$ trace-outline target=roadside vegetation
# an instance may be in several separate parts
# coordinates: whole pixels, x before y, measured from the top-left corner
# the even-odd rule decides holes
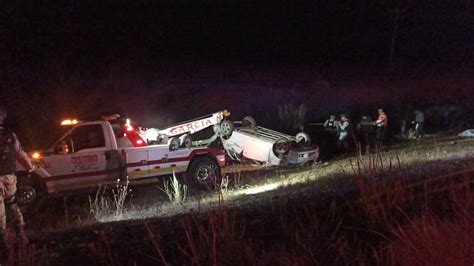
[[[243,166],[236,166],[233,172],[224,173],[224,182],[218,186],[217,193],[194,195],[188,192],[172,178],[166,182],[168,203],[157,203],[142,207],[134,206],[129,199],[133,192],[125,183],[118,184],[111,192],[99,192],[89,202],[91,213],[80,219],[69,218],[69,228],[45,230],[30,242],[21,244],[12,238],[12,260],[22,265],[54,264],[147,265],[286,265],[359,265],[363,264],[388,265],[471,265],[474,260],[474,204],[473,189],[474,161],[472,151],[474,140],[445,136],[413,141],[407,146],[394,146],[389,152],[362,154],[329,163],[290,169],[263,171],[252,177]]]

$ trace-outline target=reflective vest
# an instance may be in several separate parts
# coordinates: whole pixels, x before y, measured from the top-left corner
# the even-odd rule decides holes
[[[388,120],[386,114],[379,114],[377,121],[377,126],[380,127],[387,127],[388,125]]]
[[[335,125],[336,120],[330,121],[332,120],[327,120],[327,124],[325,128],[328,129],[330,129],[335,130],[336,128],[336,123]]]
[[[15,140],[13,134],[9,131],[5,129],[0,129],[0,175],[4,175],[13,173],[16,169],[16,162],[15,157],[14,144]]]

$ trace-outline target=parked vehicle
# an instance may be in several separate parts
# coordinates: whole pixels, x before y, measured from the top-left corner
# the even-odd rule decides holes
[[[118,179],[123,179],[127,177],[130,181],[164,175],[184,173],[188,184],[196,189],[208,189],[213,187],[220,177],[221,168],[225,165],[225,154],[220,150],[208,147],[174,149],[170,150],[169,144],[149,145],[144,141],[135,128],[131,126],[130,122],[116,115],[93,121],[72,121],[62,123],[73,127],[50,147],[39,153],[34,153],[33,158],[39,167],[29,179],[27,173],[19,168],[17,201],[24,206],[32,205],[40,198],[67,193],[76,193],[83,190],[116,183]]]

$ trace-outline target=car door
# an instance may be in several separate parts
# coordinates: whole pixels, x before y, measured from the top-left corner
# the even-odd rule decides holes
[[[47,181],[48,191],[61,192],[96,187],[100,185],[105,185],[116,180],[113,176],[118,176],[118,156],[114,156],[113,152],[110,147],[110,143],[105,136],[107,136],[104,123],[99,122],[78,125],[61,139],[55,149],[53,154],[48,157],[51,166],[49,170],[51,175]]]

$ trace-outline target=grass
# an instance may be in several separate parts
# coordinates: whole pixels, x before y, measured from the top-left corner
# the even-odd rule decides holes
[[[98,221],[103,221],[118,220],[122,219],[124,212],[125,201],[131,196],[131,190],[129,187],[129,183],[128,176],[124,182],[117,178],[116,186],[114,189],[108,190],[107,187],[99,187],[93,199],[89,197],[89,205],[90,215],[94,217]]]
[[[472,140],[456,139],[454,145],[450,140],[436,139],[425,139],[413,148],[394,147],[390,152],[378,153],[344,159],[327,165],[318,164],[300,169],[277,170],[267,178],[262,178],[256,183],[242,185],[244,168],[240,168],[235,175],[229,175],[220,187],[220,193],[192,196],[187,201],[177,204],[172,202],[156,204],[148,208],[124,208],[120,218],[130,220],[120,223],[99,225],[87,230],[96,232],[91,240],[84,240],[88,250],[74,248],[83,263],[95,263],[111,265],[135,264],[186,265],[359,265],[364,264],[399,265],[422,264],[467,265],[474,260],[472,228],[474,199],[472,195],[474,163],[469,153],[473,144]],[[236,188],[228,185],[237,182],[234,178],[238,178],[240,186]],[[112,203],[110,217],[114,217],[115,209]],[[55,261],[51,255],[47,254],[48,262]]]
[[[182,203],[186,201],[188,195],[187,186],[183,184],[180,184],[174,172],[173,171],[172,179],[171,177],[170,181],[165,181],[163,190],[167,196],[170,202],[177,204]]]

